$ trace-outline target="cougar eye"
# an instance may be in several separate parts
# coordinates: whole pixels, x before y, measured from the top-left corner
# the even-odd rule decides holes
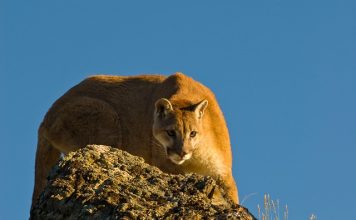
[[[167,130],[166,132],[168,136],[172,137],[176,137],[174,136],[176,135],[174,130]]]
[[[193,131],[190,133],[190,137],[195,137],[197,133],[196,131]]]

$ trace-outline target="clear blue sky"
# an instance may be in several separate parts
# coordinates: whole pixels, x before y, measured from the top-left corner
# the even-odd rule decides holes
[[[356,175],[356,1],[305,0],[291,1],[274,0],[264,1],[178,1],[93,1],[87,0],[65,1],[34,1],[0,0],[0,120],[1,148],[0,219],[28,219],[33,184],[34,164],[38,125],[51,104],[67,90],[90,74],[103,73],[129,75],[143,73],[157,73],[170,74],[180,70],[210,87],[216,94],[228,122],[234,155],[233,170],[238,183],[241,198],[254,193],[244,204],[256,215],[256,204],[263,204],[263,193],[269,193],[281,203],[289,205],[289,219],[306,219],[313,213],[323,220],[355,219]]]

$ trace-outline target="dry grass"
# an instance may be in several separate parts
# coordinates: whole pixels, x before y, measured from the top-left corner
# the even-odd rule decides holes
[[[278,198],[277,200],[273,200],[269,194],[265,194],[264,197],[264,204],[262,210],[259,204],[257,207],[258,209],[258,218],[262,220],[288,220],[288,207],[289,206],[285,205],[283,210],[280,209],[280,204]],[[309,218],[309,220],[317,220],[317,218],[313,213]],[[282,214],[280,214],[281,211],[284,213]]]
[[[280,220],[282,219],[280,215],[280,207],[279,200],[272,200],[269,194],[265,194],[264,197],[264,205],[262,209],[261,209],[260,205],[257,206],[259,219],[264,220]],[[288,207],[286,204],[283,213],[283,220],[288,220]]]
[[[317,218],[314,214],[311,214],[310,218],[309,216],[309,220],[317,220]]]

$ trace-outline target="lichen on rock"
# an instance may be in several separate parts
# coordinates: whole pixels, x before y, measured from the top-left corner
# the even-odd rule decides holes
[[[163,219],[254,219],[247,209],[235,204],[228,199],[222,185],[211,177],[194,174],[180,175],[174,175],[161,172],[158,168],[146,164],[142,158],[133,156],[126,152],[119,149],[101,145],[90,145],[75,152],[70,153],[59,162],[50,173],[47,186],[31,210],[30,219]]]

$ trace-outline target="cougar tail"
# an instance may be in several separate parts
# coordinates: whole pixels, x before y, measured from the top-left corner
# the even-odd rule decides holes
[[[39,133],[37,149],[36,153],[35,166],[35,181],[33,194],[32,199],[32,203],[31,207],[34,205],[40,194],[43,190],[45,187],[47,183],[47,175],[48,177],[50,171],[55,164],[56,164],[60,157],[60,151],[55,148]]]

